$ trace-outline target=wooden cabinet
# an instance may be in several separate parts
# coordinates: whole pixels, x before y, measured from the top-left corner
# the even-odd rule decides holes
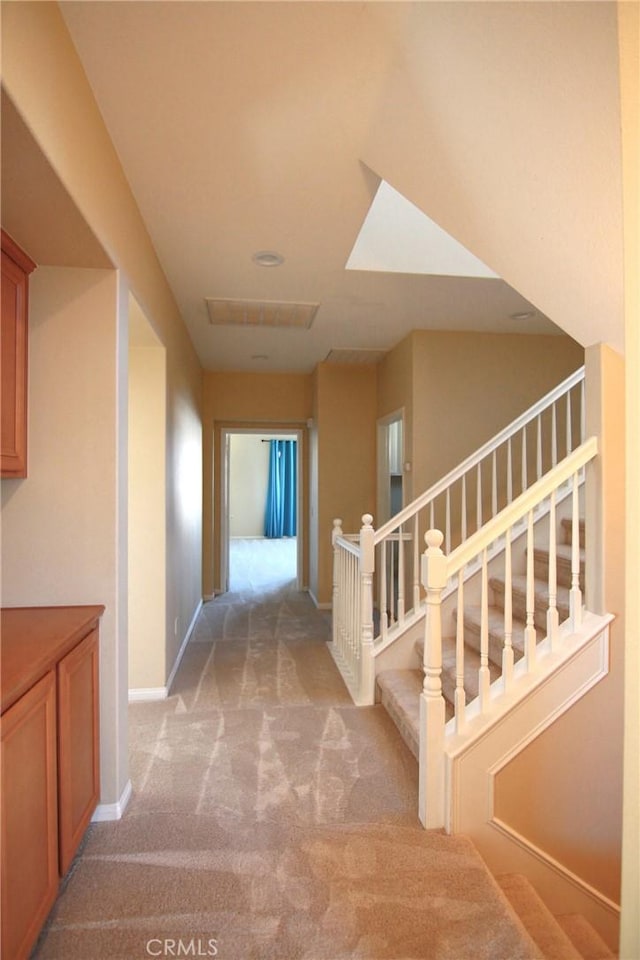
[[[98,622],[104,608],[100,606],[7,609],[0,610],[0,643],[2,672],[0,734],[2,756],[1,839],[2,843],[0,884],[2,892],[1,953],[3,960],[26,960],[58,892],[59,879],[68,869],[99,799],[99,765]]]
[[[2,956],[8,959],[26,957],[57,895],[59,879],[57,834],[56,683],[55,671],[50,671],[3,715],[1,736],[2,754],[2,847],[1,860],[2,882]]]
[[[83,641],[61,660],[58,666],[58,730],[59,834],[60,872],[63,876],[69,867],[99,799],[99,727],[98,704],[98,630],[93,630]]]
[[[36,265],[3,230],[1,236],[1,330],[0,335],[1,383],[0,477],[27,477],[27,395],[28,307],[28,277]]]

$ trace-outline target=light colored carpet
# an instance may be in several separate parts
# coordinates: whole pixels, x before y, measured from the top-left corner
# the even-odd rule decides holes
[[[346,958],[401,960],[514,960],[537,957],[535,949],[468,840],[422,829],[417,819],[417,766],[383,707],[354,708],[325,646],[330,634],[330,620],[288,582],[264,572],[236,577],[232,592],[205,604],[168,700],[130,706],[130,742],[133,797],[121,822],[92,825],[36,953],[38,960],[142,960],[150,956],[216,956],[222,960],[340,960]]]

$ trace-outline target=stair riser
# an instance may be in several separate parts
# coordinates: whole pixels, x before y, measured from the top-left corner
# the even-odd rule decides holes
[[[572,544],[572,520],[569,518],[564,518],[561,522],[562,538],[562,542],[569,544]],[[585,548],[585,525],[584,520],[580,520],[579,525],[579,538],[580,542],[579,544],[581,548]]]
[[[491,662],[501,669],[504,643],[504,632],[500,633],[490,630],[488,655]],[[464,631],[465,643],[480,653],[481,649],[481,626],[476,622],[465,618]],[[523,632],[524,624],[515,624],[512,636],[512,644],[514,651],[514,662],[522,656],[524,648]],[[539,641],[543,636],[542,631],[538,631],[537,637]]]
[[[534,596],[534,625],[540,630],[546,633],[547,615],[547,599]],[[526,595],[515,588],[512,593],[512,610],[513,618],[526,622]],[[494,595],[494,604],[504,611],[504,599],[505,595],[504,584],[492,581],[491,585]],[[563,599],[558,599],[557,607],[560,623],[569,618],[569,603]]]
[[[534,553],[534,578],[548,583],[549,571],[549,562],[548,551],[540,551],[536,550]],[[572,580],[571,562],[563,557],[556,558],[556,583],[567,588],[571,588]],[[584,571],[584,562],[580,563],[580,588],[584,591],[585,576]]]

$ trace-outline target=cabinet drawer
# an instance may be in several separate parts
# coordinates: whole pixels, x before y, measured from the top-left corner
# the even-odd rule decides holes
[[[58,663],[58,738],[59,790],[59,828],[60,874],[64,875],[68,869],[99,799],[99,745],[98,630],[95,629]]]
[[[1,717],[2,780],[1,852],[2,898],[2,955],[5,960],[20,960],[27,957],[56,897],[58,889],[58,858],[56,740],[56,676],[52,669]]]

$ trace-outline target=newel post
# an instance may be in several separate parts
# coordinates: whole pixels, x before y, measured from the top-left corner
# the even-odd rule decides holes
[[[441,682],[442,660],[441,595],[447,581],[447,559],[440,548],[443,541],[443,532],[431,529],[425,535],[426,549],[422,557],[422,582],[426,592],[425,640],[424,649],[424,683],[420,703],[419,786],[419,816],[424,828],[442,828],[445,823],[445,779],[444,746],[445,708]]]
[[[340,590],[339,575],[339,563],[338,548],[336,544],[338,537],[342,536],[342,521],[339,517],[333,520],[333,525],[331,537],[333,552],[333,569],[332,592],[332,638],[334,645],[334,650],[338,650],[338,636],[339,632],[341,615],[339,605]]]
[[[360,531],[361,617],[361,633],[359,695],[359,704],[373,704],[375,700],[375,673],[373,651],[374,628],[373,623],[373,574],[375,567],[375,549],[373,519],[372,514],[365,514],[362,518],[363,525]]]

